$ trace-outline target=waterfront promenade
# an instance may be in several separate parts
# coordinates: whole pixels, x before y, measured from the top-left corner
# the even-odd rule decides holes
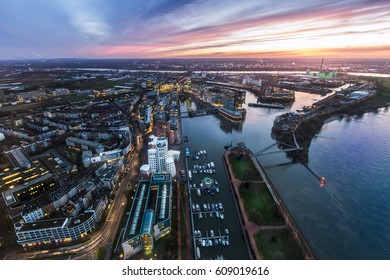
[[[251,181],[243,181],[236,178],[232,169],[232,167],[229,161],[229,155],[233,153],[238,153],[235,151],[226,151],[224,155],[224,159],[229,177],[231,181],[231,185],[237,208],[240,213],[240,221],[242,225],[243,234],[246,240],[248,251],[252,253],[256,259],[262,259],[263,254],[261,246],[260,247],[256,245],[255,236],[262,231],[276,230],[277,231],[290,230],[294,240],[302,254],[304,259],[315,259],[301,233],[295,224],[288,211],[279,197],[268,177],[261,166],[253,156],[253,155],[249,150],[245,149],[238,152],[248,155],[251,159],[257,170],[261,176],[261,180]],[[245,182],[254,184],[259,183],[265,183],[268,189],[270,194],[281,214],[285,223],[284,225],[259,225],[249,220],[245,208],[244,203],[240,195],[239,187]]]

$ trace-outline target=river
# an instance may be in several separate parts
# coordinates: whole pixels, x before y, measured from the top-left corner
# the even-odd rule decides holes
[[[315,255],[319,259],[390,259],[390,203],[390,147],[390,131],[388,127],[390,119],[390,112],[382,108],[376,113],[367,113],[361,116],[336,119],[325,124],[319,134],[313,139],[309,151],[308,169],[299,163],[293,163],[283,152],[275,154],[260,156],[259,159]],[[188,147],[196,149],[206,149],[215,163],[222,165],[223,146],[232,141],[233,145],[242,140],[254,153],[274,143],[271,134],[273,121],[277,115],[309,105],[323,97],[313,94],[296,92],[296,99],[290,108],[279,110],[263,108],[250,108],[244,105],[247,110],[247,115],[244,123],[232,123],[217,115],[183,119],[183,133],[189,137]],[[227,258],[239,259],[248,258],[244,251],[237,250],[237,256],[226,251]],[[326,183],[322,188],[313,173],[326,178]],[[195,103],[187,101],[180,104],[183,111],[187,107],[196,107]],[[256,102],[256,97],[247,91],[246,103]],[[222,176],[221,180],[225,185],[227,177],[221,174],[222,170],[217,170],[218,176]],[[234,207],[230,196],[226,196],[229,207]],[[240,247],[245,244],[240,240],[236,245]],[[239,232],[235,232],[235,238],[239,240]],[[239,218],[231,213],[232,218]],[[236,221],[234,227],[238,226]]]

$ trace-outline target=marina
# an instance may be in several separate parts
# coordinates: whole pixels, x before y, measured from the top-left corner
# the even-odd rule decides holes
[[[217,160],[211,161],[206,150],[193,150],[187,147],[186,150],[186,159],[187,173],[192,175],[187,182],[187,188],[189,196],[190,214],[192,229],[192,235],[193,253],[194,259],[247,259],[248,255],[245,253],[245,243],[243,245],[241,235],[237,240],[237,234],[240,234],[239,227],[235,226],[236,231],[231,228],[231,215],[237,213],[234,204],[226,208],[226,199],[232,199],[230,189],[228,184],[224,182],[226,175],[222,165],[216,164]],[[244,252],[235,256],[235,251],[238,245]]]

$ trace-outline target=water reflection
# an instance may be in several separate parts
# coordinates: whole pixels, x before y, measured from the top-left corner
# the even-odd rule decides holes
[[[317,257],[321,259],[390,259],[390,241],[388,234],[390,227],[390,178],[390,133],[389,127],[390,111],[383,109],[376,113],[369,113],[361,116],[347,117],[338,115],[325,124],[312,140],[308,154],[310,161],[306,164],[313,172],[300,163],[293,162],[283,153],[260,156],[260,160],[283,200]],[[244,123],[231,123],[216,115],[183,119],[183,126],[190,135],[190,142],[194,147],[201,145],[204,149],[211,150],[215,161],[220,160],[224,150],[223,146],[232,141],[233,145],[240,141],[244,141],[247,147],[256,152],[276,142],[270,137],[274,118],[290,110],[272,110],[264,108],[249,108],[245,105],[248,112]],[[291,106],[292,111],[312,104],[314,99],[322,99],[320,95],[296,92],[296,100]],[[247,93],[246,102],[256,102],[256,96]],[[326,177],[324,187],[320,187],[320,177]],[[190,102],[183,102],[182,106],[196,106]]]

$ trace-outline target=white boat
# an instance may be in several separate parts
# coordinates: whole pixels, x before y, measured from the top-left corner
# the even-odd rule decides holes
[[[230,244],[228,236],[226,239],[226,245],[229,246]]]
[[[205,247],[206,246],[206,242],[203,238],[202,240],[202,247]]]
[[[219,211],[215,211],[217,212],[215,213],[217,218],[221,218],[220,217]],[[221,215],[223,214],[222,212]]]
[[[211,211],[211,207],[209,202],[207,205],[208,210]]]
[[[212,230],[210,230],[210,236],[213,237],[214,237],[214,231]]]
[[[219,210],[219,206],[218,203],[215,203],[215,210],[219,211],[217,210]]]
[[[225,229],[225,234],[228,235],[229,233],[229,231],[226,227]]]
[[[208,209],[206,204],[204,203],[203,205],[204,211],[207,211]]]
[[[218,205],[220,210],[223,210],[223,206],[221,202],[219,202]]]
[[[224,213],[222,212],[220,212],[219,216],[221,220],[224,220]]]
[[[195,205],[196,204],[192,204],[192,211],[194,212],[196,210]]]
[[[199,204],[196,204],[196,211],[200,212],[198,211],[200,211],[200,207]]]
[[[199,198],[201,195],[201,190],[199,189],[197,189],[197,194]]]
[[[202,212],[200,212],[199,211],[198,216],[200,219],[203,218]]]
[[[214,162],[210,162],[210,165],[213,169],[215,167]]]
[[[213,243],[211,239],[209,241],[209,246],[213,246]]]
[[[199,247],[196,247],[197,259],[200,259],[201,254],[200,256],[200,251]]]

